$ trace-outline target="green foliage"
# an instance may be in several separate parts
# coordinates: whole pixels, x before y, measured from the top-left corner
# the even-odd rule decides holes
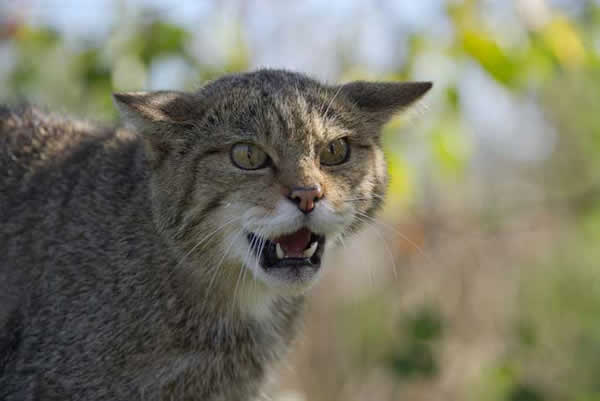
[[[180,60],[190,67],[190,74],[183,80],[198,87],[204,80],[214,78],[224,71],[239,71],[247,68],[248,58],[243,41],[239,39],[225,64],[219,67],[202,65],[197,56],[190,49],[191,33],[183,27],[164,21],[155,13],[149,13],[150,17],[142,20],[128,20],[126,25],[116,28],[106,40],[91,41],[85,38],[72,38],[68,41],[56,29],[20,24],[9,39],[16,49],[16,62],[6,78],[7,88],[0,88],[0,97],[24,97],[43,104],[53,104],[65,106],[69,109],[84,115],[91,115],[98,119],[107,118],[115,119],[116,115],[111,96],[112,91],[147,89],[149,72],[155,64],[169,57]]]
[[[471,155],[471,151],[470,144],[464,134],[459,123],[455,118],[450,117],[446,120],[443,120],[431,133],[431,149],[432,153],[439,165],[440,173],[446,176],[460,177],[464,176],[464,172]]]
[[[431,377],[438,373],[439,368],[435,358],[433,350],[429,344],[415,342],[409,345],[404,349],[396,353],[390,354],[390,366],[398,376],[406,378],[411,378],[416,376]]]
[[[409,314],[398,316],[392,312],[390,303],[386,299],[373,296],[361,300],[341,310],[339,318],[340,331],[347,333],[345,348],[352,357],[353,363],[359,366],[366,367],[383,362],[392,377],[402,380],[409,380],[413,378],[429,378],[435,376],[439,371],[437,346],[443,338],[443,320],[438,308],[432,305],[423,305],[414,312]]]
[[[442,339],[443,329],[443,323],[442,318],[438,310],[430,305],[422,306],[413,316],[408,316],[402,326],[405,332],[404,339],[397,347],[394,351],[390,352],[390,367],[396,375],[403,378],[420,377],[429,378],[435,376],[439,371],[438,357],[435,346],[438,341]]]
[[[131,51],[139,56],[145,65],[149,65],[154,60],[161,56],[172,54],[182,54],[188,56],[185,47],[190,35],[187,31],[180,27],[157,20],[142,27],[139,35],[135,35],[131,40]]]
[[[460,32],[460,40],[459,45],[465,53],[477,61],[489,74],[500,82],[506,85],[510,85],[514,84],[519,70],[516,60],[508,56],[506,52],[501,48],[495,40],[481,31],[476,31],[466,29]]]
[[[411,318],[408,321],[409,335],[416,341],[421,342],[425,342],[437,340],[442,336],[442,331],[443,325],[442,318],[439,311],[435,308],[431,306],[426,306],[421,309]]]
[[[544,401],[545,399],[538,391],[531,387],[522,384],[520,385],[516,385],[510,392],[507,398],[507,401]]]

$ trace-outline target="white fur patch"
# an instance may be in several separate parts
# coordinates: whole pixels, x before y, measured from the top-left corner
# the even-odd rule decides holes
[[[273,210],[269,211],[262,207],[255,206],[250,208],[242,204],[231,204],[228,208],[228,213],[239,211],[241,218],[232,233],[225,238],[224,250],[228,255],[229,260],[242,264],[247,271],[243,272],[237,299],[241,309],[257,318],[269,316],[269,311],[273,301],[278,295],[289,294],[296,294],[304,292],[315,282],[321,274],[322,267],[309,282],[283,282],[272,276],[261,267],[259,259],[252,250],[246,235],[251,232],[262,238],[274,239],[279,236],[297,231],[303,227],[307,227],[314,233],[325,236],[327,240],[327,248],[330,248],[342,232],[346,230],[353,220],[354,212],[352,205],[348,204],[343,210],[336,211],[333,206],[328,200],[324,199],[317,204],[314,211],[309,214],[304,214],[292,203],[285,199],[280,199]],[[259,242],[256,246],[260,248],[263,244]]]

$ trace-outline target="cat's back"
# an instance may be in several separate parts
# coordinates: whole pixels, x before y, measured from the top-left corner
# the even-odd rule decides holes
[[[46,112],[31,105],[24,104],[12,108],[8,106],[0,105],[0,162],[2,178],[0,185],[4,186],[28,175],[32,175],[44,167],[53,164],[57,165],[60,160],[65,158],[69,152],[81,146],[86,139],[92,139],[103,135],[96,127],[73,120],[69,120],[54,114]]]
[[[98,156],[107,156],[109,152],[98,152],[112,143],[117,146],[118,138],[115,130],[84,121],[69,118],[45,111],[33,106],[25,104],[13,108],[0,105],[0,190],[4,198],[9,197],[14,200],[25,194],[32,186],[43,187],[59,179],[66,181],[74,177],[68,177],[67,172],[74,167],[90,167],[93,159]],[[135,137],[130,133],[132,141]]]
[[[99,125],[50,113],[29,105],[23,105],[12,108],[0,105],[0,224],[14,221],[24,213],[46,215],[57,207],[64,208],[71,203],[88,202],[90,206],[103,204],[103,199],[114,204],[114,189],[119,187],[121,192],[128,187],[125,183],[139,181],[141,170],[134,164],[139,163],[137,138],[131,132],[104,127]],[[61,200],[59,205],[52,203]]]
[[[113,129],[48,113],[29,105],[12,108],[0,105],[0,228],[0,271],[19,269],[24,270],[57,263],[60,257],[82,257],[81,250],[74,247],[92,243],[99,247],[117,235],[128,236],[123,228],[137,215],[146,193],[142,188],[145,174],[140,157],[141,150],[136,136],[127,131]]]
[[[112,333],[136,333],[125,338],[148,337],[147,325],[129,323],[129,318],[115,318],[115,311],[122,309],[141,316],[148,313],[143,300],[151,297],[154,288],[140,284],[148,281],[148,273],[140,267],[163,262],[164,257],[156,253],[157,237],[150,223],[145,160],[138,138],[129,131],[114,129],[45,112],[30,106],[9,109],[0,105],[0,400],[14,393],[17,400],[24,384],[33,380],[25,370],[37,372],[71,369],[86,383],[105,380],[102,375],[94,377],[89,373],[97,369],[100,351],[117,359],[133,343],[112,338]],[[21,370],[21,354],[28,356],[34,364]],[[64,350],[63,354],[43,352],[50,345]],[[86,352],[75,352],[69,344],[78,344]]]

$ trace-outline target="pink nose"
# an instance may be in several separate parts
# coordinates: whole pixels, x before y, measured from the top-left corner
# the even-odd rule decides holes
[[[304,213],[310,213],[314,208],[316,202],[320,200],[323,196],[323,192],[320,186],[317,185],[312,187],[299,187],[293,188],[288,197],[292,202],[296,203],[299,209]]]

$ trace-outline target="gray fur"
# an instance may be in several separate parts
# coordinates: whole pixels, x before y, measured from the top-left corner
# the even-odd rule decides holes
[[[116,95],[116,101],[132,131],[99,127],[90,123],[66,119],[29,106],[13,108],[0,107],[0,400],[185,400],[226,401],[254,399],[274,363],[280,360],[298,329],[303,300],[302,292],[276,293],[265,320],[248,315],[234,305],[240,266],[228,261],[215,272],[223,238],[219,232],[209,238],[210,247],[197,247],[198,240],[221,225],[225,205],[249,196],[261,203],[269,189],[233,170],[218,146],[238,140],[249,131],[280,132],[280,141],[303,141],[310,112],[283,106],[299,96],[309,109],[331,114],[329,121],[358,133],[365,148],[356,152],[362,171],[339,173],[340,191],[351,191],[355,180],[378,196],[371,196],[359,208],[368,215],[374,213],[385,190],[385,176],[376,177],[366,171],[380,150],[376,140],[380,125],[395,112],[420,97],[430,87],[424,87],[399,102],[397,98],[370,109],[375,103],[372,92],[365,108],[355,96],[361,91],[322,85],[297,73],[265,70],[226,77],[209,84],[195,94],[170,92]],[[282,164],[278,182],[296,182],[310,176],[303,169]]]

